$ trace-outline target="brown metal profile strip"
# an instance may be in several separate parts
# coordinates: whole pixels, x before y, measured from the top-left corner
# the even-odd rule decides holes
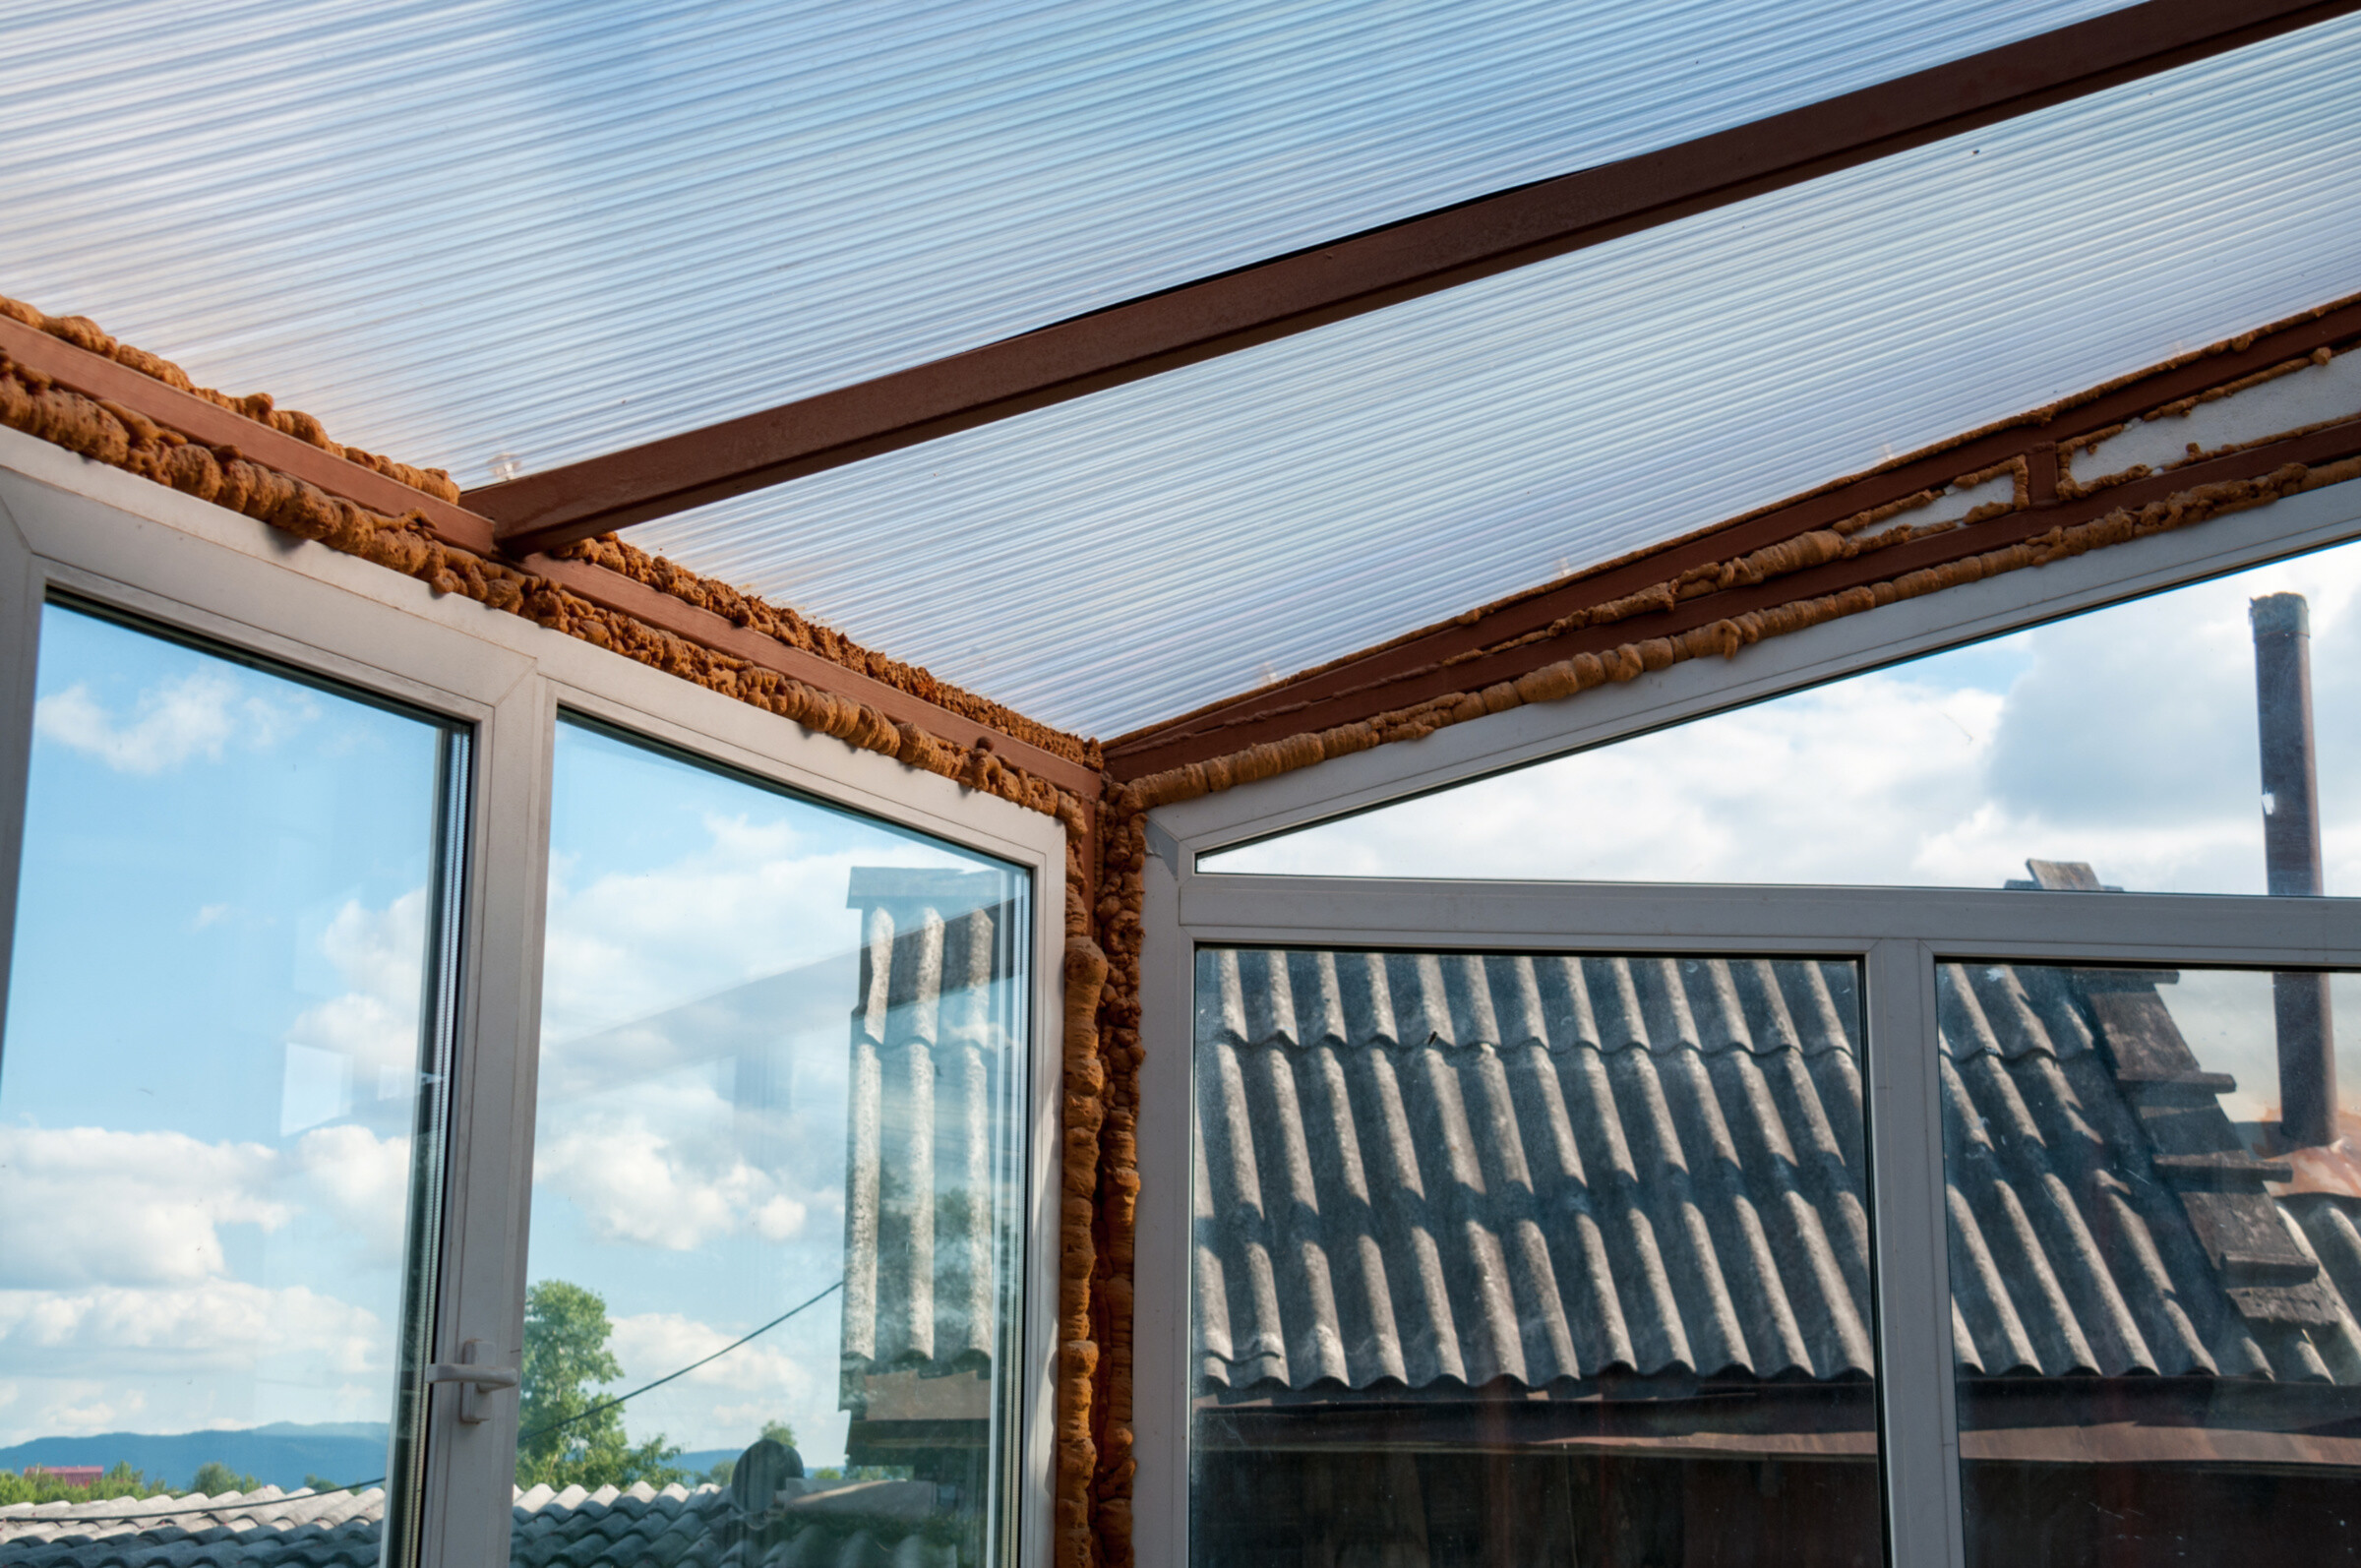
[[[494,519],[504,549],[521,556],[780,483],[1368,312],[1785,187],[2343,14],[2361,0],[2150,0],[2116,12],[1709,137],[1484,198],[1083,316],[988,346],[722,423],[467,493],[467,505]]]
[[[1448,693],[1472,691],[1571,655],[1677,632],[1771,603],[1827,592],[1983,550],[2223,477],[2252,477],[2291,458],[2265,447],[2061,503],[2057,495],[2058,452],[2080,439],[2326,348],[2361,340],[2361,301],[2255,336],[2246,347],[2201,356],[2138,377],[2040,420],[2028,419],[1725,523],[1665,547],[1642,553],[1107,743],[1107,767],[1124,781],[1300,734],[1365,719]],[[1715,592],[1660,612],[1549,636],[1536,636],[1570,614],[1620,599],[1703,566],[1732,559],[2020,460],[2028,467],[2028,507],[2007,516],[1837,562],[1746,590]],[[2313,462],[2350,454],[2328,452],[2292,459]]]
[[[598,606],[618,612],[692,642],[873,707],[892,720],[916,725],[938,739],[970,750],[982,745],[1010,766],[1017,767],[1085,800],[1096,800],[1103,787],[1102,775],[1084,765],[958,714],[885,683],[781,641],[597,565],[537,555],[519,563],[520,567]]]
[[[97,400],[115,402],[210,448],[231,448],[255,461],[388,516],[421,513],[441,542],[484,556],[494,551],[491,520],[371,469],[4,316],[0,316],[0,354]]]
[[[495,548],[489,519],[94,353],[0,316],[0,357],[102,403],[110,403],[215,451],[232,448],[249,459],[386,516],[422,514],[436,538],[454,549],[489,557]],[[595,564],[535,556],[521,568],[600,607],[680,638],[860,703],[960,749],[989,748],[1001,761],[1086,800],[1098,798],[1104,781],[1096,770],[804,649],[795,647]]]

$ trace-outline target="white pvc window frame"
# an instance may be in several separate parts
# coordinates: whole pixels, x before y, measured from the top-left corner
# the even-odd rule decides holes
[[[1861,965],[1882,1470],[1889,1560],[1900,1568],[1960,1568],[1964,1564],[1936,1031],[1935,964],[1946,959],[2245,968],[2361,968],[2361,898],[2294,899],[2233,896],[1813,886],[1651,884],[1250,875],[1199,873],[1197,857],[1327,818],[2123,599],[2361,536],[2361,481],[1824,625],[1743,651],[1735,660],[1698,660],[1563,703],[1533,705],[1150,814],[1144,927],[1135,1347],[1135,1529],[1140,1568],[1181,1568],[1188,1562],[1191,1071],[1195,951],[1205,945],[1846,957]]]
[[[1012,1498],[1020,1564],[1051,1561],[1059,1124],[1065,839],[1059,821],[834,739],[459,595],[437,597],[423,584],[8,429],[0,429],[0,996],[13,941],[41,606],[57,592],[439,715],[467,729],[472,750],[462,860],[455,1078],[452,1092],[433,1357],[456,1362],[464,1341],[486,1341],[495,1363],[514,1365],[522,1334],[554,730],[563,708],[749,775],[1020,866],[1032,881],[1023,1257]],[[455,1384],[433,1398],[418,1534],[422,1566],[476,1568],[508,1560],[516,1398],[494,1394],[489,1422],[460,1424]]]

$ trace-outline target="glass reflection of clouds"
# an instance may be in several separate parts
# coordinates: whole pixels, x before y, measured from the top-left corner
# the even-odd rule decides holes
[[[997,1260],[1013,1255],[1023,1011],[1024,874],[998,863],[569,721],[559,729],[529,1278],[584,1285],[605,1299],[623,1390],[676,1371],[843,1278],[843,1295],[625,1407],[632,1443],[662,1433],[693,1479],[784,1420],[808,1469],[937,1488],[945,1526],[980,1548],[991,1522],[957,1513],[992,1497],[1014,1282]],[[919,1353],[880,1366],[869,1358],[881,1325],[949,1312],[947,1275],[969,1219],[982,1224],[983,1357],[954,1366]],[[878,1373],[900,1407],[915,1405],[967,1425],[922,1453],[894,1449],[893,1414],[873,1397]],[[962,1160],[946,1116],[959,1098],[963,1060],[973,1062],[982,1166]]]
[[[241,1430],[276,1421],[339,1424],[311,1462],[362,1478],[385,1474],[404,1318],[404,1246],[416,1139],[440,1140],[442,1076],[425,1042],[441,807],[458,778],[459,739],[430,723],[62,605],[43,611],[24,864],[0,1079],[0,1443],[102,1433],[221,1432],[220,1457],[291,1487],[301,1478],[231,1442]],[[70,1462],[107,1464],[127,1456],[102,1444]]]

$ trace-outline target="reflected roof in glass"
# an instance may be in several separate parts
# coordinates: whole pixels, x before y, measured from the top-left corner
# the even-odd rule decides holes
[[[1672,536],[2351,291],[2361,217],[2361,21],[2335,22],[1825,179],[1360,319],[632,530],[635,542],[806,611],[1046,721],[1108,737],[1331,658],[1584,566]]]
[[[353,442],[484,484],[503,455],[533,471],[905,367],[1141,294],[1510,186],[1625,156],[1966,55],[2108,10],[2105,0],[1714,0],[1640,7],[1490,0],[1368,7],[1353,0],[1017,3],[440,3],[356,8],[311,0],[186,5],[138,0],[19,15],[0,68],[11,132],[0,144],[0,288],[56,313],[83,313],[214,386],[269,391]]]

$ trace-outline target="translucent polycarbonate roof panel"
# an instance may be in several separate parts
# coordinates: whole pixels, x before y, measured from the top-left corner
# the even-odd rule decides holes
[[[859,637],[1051,722],[1110,737],[1759,505],[2361,288],[2361,21],[2346,19],[1828,178],[1332,327],[632,530],[639,545],[801,607]]]
[[[2109,0],[1687,0],[1643,6],[1547,0],[629,0],[351,5],[323,0],[67,0],[12,15],[1,59],[0,291],[79,314],[230,391],[263,390],[323,417],[339,438],[486,483],[500,461],[535,471],[967,349],[1099,307],[1486,193],[1639,152],[1950,60],[2106,11]]]

